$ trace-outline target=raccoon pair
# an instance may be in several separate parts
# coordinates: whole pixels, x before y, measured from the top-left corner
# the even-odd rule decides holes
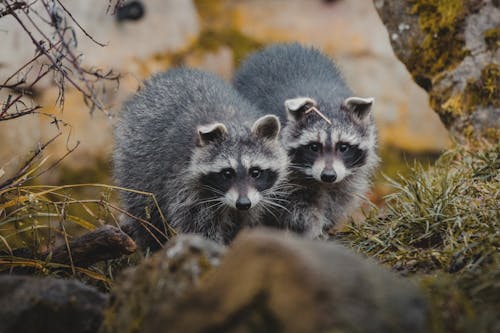
[[[272,46],[250,57],[235,75],[234,84],[238,92],[213,75],[190,69],[176,69],[157,75],[145,84],[145,88],[125,104],[122,118],[116,129],[116,146],[114,156],[115,178],[120,186],[153,193],[168,222],[180,232],[196,232],[226,245],[242,227],[266,224],[305,233],[314,238],[323,235],[323,231],[348,213],[368,187],[369,178],[376,163],[376,135],[370,111],[373,100],[353,97],[333,63],[318,51],[295,44]],[[129,221],[124,227],[142,247],[156,248],[164,241],[162,221],[156,209],[144,210],[152,205],[145,196],[132,192],[125,192],[122,199],[128,211],[142,219],[149,214],[150,226]],[[285,125],[280,135],[280,119]]]

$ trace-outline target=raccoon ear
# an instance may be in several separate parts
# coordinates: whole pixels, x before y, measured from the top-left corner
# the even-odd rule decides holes
[[[287,99],[284,104],[287,111],[288,117],[289,120],[293,120],[298,121],[304,117],[305,113],[311,106],[315,106],[317,104],[316,101],[308,97],[298,97],[291,99]]]
[[[221,123],[214,123],[210,124],[204,125],[199,125],[197,128],[198,137],[197,144],[200,146],[204,146],[214,141],[225,137],[228,133],[227,129],[225,125]]]
[[[259,137],[268,139],[273,140],[277,138],[279,134],[281,126],[280,123],[279,118],[273,115],[266,115],[256,120],[252,126],[251,131]]]
[[[347,111],[353,113],[358,119],[363,121],[370,113],[372,106],[374,102],[374,98],[370,97],[369,98],[353,97],[348,97],[343,103],[343,108]]]

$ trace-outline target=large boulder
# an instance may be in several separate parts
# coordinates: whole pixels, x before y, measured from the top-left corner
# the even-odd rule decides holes
[[[102,321],[102,313],[108,300],[108,296],[99,292],[94,288],[73,280],[65,280],[49,278],[39,278],[24,276],[0,276],[0,333],[29,333],[33,332],[68,333],[89,333],[97,331]]]
[[[143,332],[144,321],[161,303],[164,310],[173,305],[175,299],[184,294],[198,284],[199,280],[208,272],[218,265],[225,249],[216,243],[196,235],[182,235],[169,241],[164,248],[145,260],[138,266],[124,271],[117,280],[112,291],[110,306],[105,313],[105,319],[101,329],[102,333],[114,333]],[[175,312],[175,309],[170,309],[170,312]]]
[[[500,138],[500,50],[499,46],[500,28],[500,7],[498,1],[492,0],[479,1],[475,0],[459,0],[441,1],[429,0],[395,1],[374,0],[375,6],[389,32],[393,48],[397,56],[406,66],[416,82],[429,93],[431,106],[438,114],[445,125],[458,140],[483,137],[496,143]]]
[[[140,324],[132,329],[124,327],[116,332],[274,332],[427,332],[427,306],[417,289],[409,283],[371,262],[332,242],[317,242],[300,239],[286,233],[264,229],[242,232],[235,240],[217,268],[200,277],[198,273],[193,284],[189,273],[180,279],[171,273],[177,269],[186,270],[190,265],[173,265],[164,253],[159,255],[166,269],[149,271],[140,268],[135,271],[134,277],[123,278],[113,293],[122,300],[121,305],[127,308],[133,302],[148,304],[147,311],[141,310]],[[124,320],[130,324],[131,320],[122,314],[132,315],[115,307],[116,316],[109,316],[117,322]],[[194,271],[201,269],[196,265]],[[171,249],[182,247],[175,245]],[[124,285],[128,285],[123,294]],[[179,284],[182,290],[177,289]]]

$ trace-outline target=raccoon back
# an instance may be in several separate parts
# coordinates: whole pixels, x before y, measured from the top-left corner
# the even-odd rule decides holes
[[[332,100],[343,99],[352,95],[335,63],[317,49],[305,47],[297,43],[291,44],[276,44],[269,47],[248,57],[239,68],[234,77],[233,84],[242,95],[254,103],[263,112],[279,115],[282,121],[286,120],[283,103],[287,99],[302,96],[313,96]]]

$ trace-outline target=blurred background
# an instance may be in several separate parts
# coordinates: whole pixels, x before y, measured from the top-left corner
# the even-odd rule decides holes
[[[342,70],[347,81],[358,96],[374,96],[376,100],[374,112],[380,136],[380,151],[382,162],[371,198],[377,202],[390,191],[382,180],[381,173],[391,176],[405,172],[406,166],[414,160],[432,160],[450,144],[447,133],[436,114],[429,107],[426,93],[414,83],[403,64],[397,60],[391,48],[387,31],[380,20],[371,1],[361,0],[233,0],[166,0],[128,1],[114,16],[107,13],[108,2],[99,0],[65,1],[67,8],[90,35],[107,46],[101,47],[85,37],[83,31],[76,29],[79,43],[75,46],[83,56],[83,64],[94,68],[111,69],[123,75],[119,83],[111,82],[103,85],[105,101],[110,108],[111,115],[119,113],[121,103],[138,89],[142,81],[155,73],[176,66],[190,66],[214,72],[229,80],[240,62],[250,53],[268,44],[278,42],[298,42],[319,48],[334,59]],[[54,114],[70,125],[64,128],[65,133],[46,149],[53,158],[61,157],[79,141],[79,146],[57,167],[36,181],[46,184],[110,183],[113,118],[98,110],[90,114],[79,92],[67,87],[63,110],[57,102],[58,93],[53,77],[45,77],[31,93],[36,103],[44,107],[43,112]],[[55,128],[47,124],[51,121],[34,115],[0,123],[0,169],[7,175],[22,163],[29,152],[54,135]],[[33,44],[11,17],[0,20],[0,78],[5,79],[33,56]]]

